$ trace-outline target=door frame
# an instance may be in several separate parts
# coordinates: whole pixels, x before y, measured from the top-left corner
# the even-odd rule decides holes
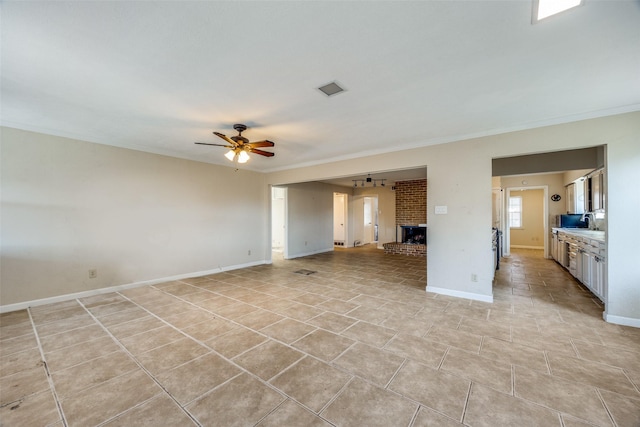
[[[334,212],[334,229],[335,227],[335,205],[336,195],[340,195],[343,196],[343,217],[342,222],[343,220],[344,234],[344,247],[348,247],[349,236],[348,231],[348,224],[349,224],[348,220],[349,216],[348,216],[349,194],[335,191],[333,192],[334,198],[333,210]],[[335,231],[334,236],[335,238]]]
[[[543,230],[544,258],[550,258],[549,233],[549,216],[548,193],[548,185],[539,185],[541,186],[511,187],[507,187],[505,190],[505,196],[503,202],[503,219],[504,239],[503,256],[510,256],[510,229],[508,217],[509,216],[508,207],[508,202],[512,191],[515,192],[525,190],[543,190]]]
[[[273,209],[273,192],[275,188],[282,189],[283,191],[283,229],[284,227],[283,236],[284,234],[282,243],[283,245],[282,251],[284,259],[288,259],[288,188],[285,186],[278,186],[270,185],[270,196],[269,200],[270,206],[270,216],[271,218],[269,230],[269,255],[270,255],[269,259],[272,259],[271,254],[273,250],[273,224],[274,220]]]

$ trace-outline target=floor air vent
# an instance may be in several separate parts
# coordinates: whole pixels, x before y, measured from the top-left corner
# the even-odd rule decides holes
[[[305,269],[301,269],[294,272],[294,273],[306,275],[310,275],[316,273],[316,271],[309,270]]]

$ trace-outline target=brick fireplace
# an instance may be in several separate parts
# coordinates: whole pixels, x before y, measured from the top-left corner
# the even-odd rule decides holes
[[[396,182],[395,187],[396,213],[396,242],[383,243],[385,253],[418,256],[426,256],[426,228],[423,228],[427,221],[427,198],[426,194],[427,186],[427,179]],[[407,233],[411,234],[411,238],[407,238]],[[421,239],[421,234],[425,237]]]

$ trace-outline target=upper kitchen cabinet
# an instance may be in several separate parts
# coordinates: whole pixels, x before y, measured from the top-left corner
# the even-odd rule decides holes
[[[588,211],[592,212],[606,209],[605,208],[605,200],[603,180],[604,173],[603,169],[601,169],[589,174],[587,182],[588,184]]]
[[[566,186],[566,210],[568,214],[581,214],[585,212],[585,188],[584,184],[581,180],[577,180]]]

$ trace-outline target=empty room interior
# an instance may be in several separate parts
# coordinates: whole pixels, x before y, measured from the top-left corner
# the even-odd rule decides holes
[[[522,0],[515,2],[372,2],[166,2],[2,1],[0,131],[0,426],[516,426],[640,426],[640,194],[635,183],[640,169],[640,5],[636,2]]]

